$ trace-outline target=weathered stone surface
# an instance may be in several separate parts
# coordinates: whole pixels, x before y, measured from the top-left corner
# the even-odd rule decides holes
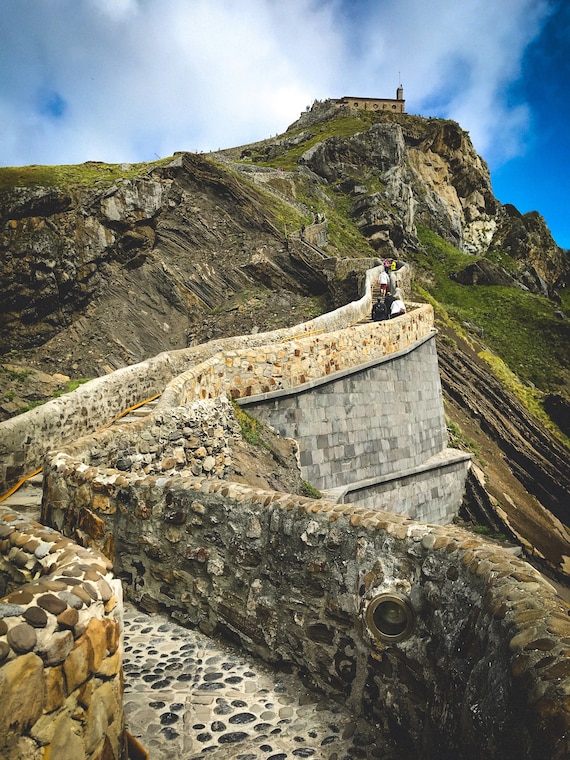
[[[63,591],[59,593],[59,598],[66,604],[66,608],[70,607],[78,610],[82,608],[84,604],[82,599],[81,599],[76,595],[69,591]],[[63,612],[59,614],[62,614],[66,611],[64,609]]]
[[[23,617],[28,624],[36,628],[43,628],[46,626],[48,618],[47,614],[44,609],[36,606],[31,606],[24,612]]]
[[[37,641],[37,635],[35,629],[26,623],[14,625],[7,633],[7,640],[12,649],[18,653],[24,653],[32,651],[36,645]]]
[[[73,648],[63,664],[63,669],[65,678],[66,694],[69,695],[88,678],[93,671],[93,666],[94,658],[92,646],[90,641],[84,634],[75,644]]]
[[[110,698],[112,694],[111,690],[104,692],[97,690],[93,695],[90,701],[85,732],[85,744],[87,753],[93,752],[103,739],[106,733],[108,725],[110,721],[108,712],[110,705],[105,704],[105,697]]]
[[[72,720],[70,716],[64,713],[56,722],[53,733],[53,740],[49,747],[50,757],[60,760],[86,760],[86,754],[84,744],[81,738],[78,734],[78,726],[76,722]]]
[[[104,521],[90,510],[85,508],[80,511],[78,522],[79,527],[87,533],[91,538],[96,539],[101,537],[104,535],[105,527]]]
[[[22,615],[24,611],[24,607],[20,605],[0,602],[0,618],[14,617]]]
[[[91,668],[94,673],[98,670],[105,655],[107,647],[107,627],[104,622],[96,618],[92,618],[89,622],[85,631],[84,636],[90,641],[92,653],[92,663]]]
[[[77,610],[71,607],[69,607],[57,616],[57,620],[59,627],[67,629],[72,629],[77,624],[79,617]]]
[[[17,592],[9,595],[8,598],[9,603],[16,605],[27,605],[33,601],[34,595],[30,592],[21,590]]]
[[[32,726],[38,719],[42,713],[44,702],[44,677],[43,664],[40,658],[33,653],[28,653],[7,663],[0,668],[0,748],[4,748],[15,742],[17,738]]]
[[[43,644],[38,650],[38,653],[47,666],[53,666],[62,663],[70,653],[74,642],[73,634],[69,631],[59,631],[52,634]]]
[[[8,656],[10,652],[10,648],[8,644],[4,641],[0,641],[0,663],[2,663]]]
[[[120,650],[116,650],[114,654],[104,658],[97,672],[97,675],[103,678],[111,678],[116,676],[120,672],[121,664],[121,655]]]
[[[120,625],[115,621],[105,618],[103,622],[106,632],[106,646],[109,653],[114,655],[120,643],[121,632]]]
[[[242,573],[247,573],[253,563],[252,558],[256,558],[256,565],[263,553],[257,551],[237,549],[232,545],[232,550],[225,553],[219,547],[231,542],[219,536],[226,522],[226,515],[217,516],[216,522],[207,523],[209,516],[204,518],[205,530],[210,531],[206,540],[197,540],[196,545],[207,546],[210,552],[211,536],[214,536],[214,547],[207,563],[194,563],[203,577],[196,578],[195,585],[191,585],[187,592],[191,605],[195,600],[199,589],[206,589],[201,593],[204,599],[208,597],[209,590],[208,583],[217,588],[218,598],[224,598],[233,579],[236,566],[231,564],[235,556],[242,557],[242,563],[237,565],[239,581],[243,583]],[[238,589],[233,589],[228,595],[229,599],[232,592],[236,594],[236,599],[228,603],[228,608],[236,607],[233,618],[228,614],[238,630],[252,631],[256,635],[255,645],[264,646],[263,642],[266,635],[276,637],[279,629],[268,613],[268,608],[258,602],[258,596],[268,593],[270,597],[274,593],[281,593],[279,599],[285,603],[287,596],[276,580],[278,592],[264,588],[259,589],[252,582],[251,587],[251,597],[246,600],[238,596]],[[149,564],[145,556],[141,559],[147,564],[145,595],[151,604],[164,603],[164,597],[169,595],[172,587],[178,578],[167,565],[170,561],[170,553],[154,543],[148,553],[152,559],[165,565],[154,569],[152,573],[148,572]],[[458,575],[454,580],[452,574],[441,574],[441,582],[446,585],[438,594],[434,591],[431,595],[426,595],[429,604],[433,604],[436,611],[435,619],[443,608],[443,601],[462,591],[466,591],[466,573],[461,564],[467,564],[474,573],[481,572],[484,577],[490,567],[477,559],[477,552],[458,556],[455,568],[461,568],[461,580]],[[306,596],[303,600],[308,606],[314,600],[318,600],[327,594],[335,596],[329,589],[322,586],[319,575],[326,572],[328,566],[332,566],[332,562],[326,561],[319,554],[304,558],[302,562],[297,562],[303,569],[310,568],[310,578],[304,577],[290,584],[292,589],[304,589]],[[380,132],[389,137],[387,155],[400,165],[400,157],[404,155],[406,147],[402,132],[391,128],[382,130],[376,130],[375,134],[356,137],[350,144],[356,158],[360,155],[363,147],[377,147],[377,142]],[[420,551],[430,551],[430,546],[426,544],[422,546],[421,530],[401,523],[394,528],[390,526],[389,534],[400,538],[402,545],[401,550],[404,554],[403,565],[405,569],[409,568]],[[475,622],[474,618],[470,617],[465,621],[462,616],[464,611],[459,611],[456,618],[450,615],[447,623],[459,626],[465,625],[465,629],[453,632],[461,637],[460,656],[472,658],[480,655],[478,648],[480,641],[471,629]],[[149,522],[149,533],[156,529],[156,524],[152,522],[157,513],[164,508],[159,492],[162,487],[158,484],[162,478],[156,476],[137,508],[142,516]],[[354,615],[355,602],[353,598],[357,584],[358,573],[352,568],[346,581],[346,587],[341,587],[336,595],[338,599],[337,605],[334,609],[335,621],[342,620],[349,612]],[[298,523],[304,507],[296,500],[292,498],[283,501],[283,510],[287,510],[290,516],[291,526],[286,534],[288,538],[282,543],[295,542],[298,538],[298,534],[307,536],[310,532],[307,525],[297,532]],[[373,518],[366,516],[362,520],[360,514],[356,515],[349,508],[339,510],[335,515],[338,519],[338,524],[347,534],[347,541],[351,540],[351,531],[346,530],[350,522],[364,534],[365,530],[372,526]],[[164,448],[156,458],[157,462],[169,458],[177,464],[181,464],[183,459],[179,452],[176,431],[172,431],[165,439]],[[512,589],[504,595],[505,599],[513,602],[508,612],[515,606],[523,603],[528,594],[540,591],[539,585],[530,581],[526,588]],[[447,132],[437,133],[437,145],[451,151],[455,162],[458,157],[456,148],[451,145],[450,135],[461,144],[464,138],[455,128],[450,126]],[[469,218],[473,218],[479,214],[489,210],[486,202],[491,200],[489,196],[481,201],[474,197],[461,196],[469,207]],[[361,537],[361,542],[356,546],[351,543],[350,550],[360,563],[366,561],[370,551],[369,536],[365,539]],[[118,451],[117,455],[125,466],[136,468],[138,464],[143,468],[142,460],[137,464],[137,456]],[[93,493],[98,494],[109,494],[109,500],[113,492],[112,483],[101,481],[93,485]],[[105,203],[105,213],[108,219],[117,220],[118,209],[122,205],[113,200]],[[209,447],[204,447],[204,452],[200,454],[204,460],[200,467],[200,472],[204,471],[208,457],[214,460],[212,471],[223,464],[221,460],[211,455]],[[341,661],[335,673],[342,674],[349,671],[349,667],[345,663],[352,655],[347,655],[347,644],[340,655]],[[420,690],[416,688],[412,677],[408,674],[407,679],[402,675],[405,685],[421,703]],[[422,176],[430,173],[428,163],[416,156],[415,171]],[[305,622],[301,619],[304,613],[299,613],[284,609],[284,614],[295,620],[297,626],[302,632]],[[311,156],[306,156],[309,161],[314,157],[316,169],[327,164],[322,160],[325,155],[325,148],[320,155],[321,163],[319,163],[320,146]],[[243,534],[243,524],[240,517],[236,514],[230,528],[238,535]],[[368,223],[372,221],[372,216],[368,213],[374,209],[375,200],[371,199],[367,208],[362,207],[362,218]],[[310,541],[303,539],[303,550],[319,548],[319,536],[313,536]],[[532,632],[535,638],[528,640],[528,645],[533,646],[537,643],[548,641],[542,631]],[[202,526],[202,516],[190,524],[188,534],[194,536],[194,531],[198,534]],[[265,503],[265,497],[255,494],[248,499],[253,505]],[[368,230],[371,240],[380,245],[382,239],[378,231]],[[254,539],[262,538],[264,531],[256,527],[252,532]],[[259,613],[260,619],[255,621],[248,619],[248,614],[254,610]],[[511,644],[516,641],[516,651],[523,643],[520,633],[512,640]],[[432,213],[437,216],[429,201],[425,201],[425,213]],[[83,592],[93,599],[87,588],[76,586],[76,590],[79,594]],[[276,542],[271,549],[275,552],[283,552],[283,547]],[[434,634],[433,644],[434,648],[444,646]],[[407,535],[412,535],[416,540],[416,545],[409,546]],[[457,208],[458,218],[467,206],[460,203]],[[457,581],[456,586],[457,591],[450,592],[451,583],[446,583],[453,580]],[[405,231],[408,235],[412,230],[412,223],[410,219]],[[297,568],[293,561],[291,574],[294,580]],[[203,493],[215,494],[217,486],[213,486],[210,490]],[[253,384],[245,385],[246,392],[251,393]],[[113,478],[114,474],[110,470],[105,473],[105,477]],[[464,175],[462,183],[457,183],[459,191],[459,184],[464,184],[470,178]],[[459,240],[461,229],[458,225],[455,231]],[[496,622],[507,614],[505,609],[505,615],[495,615]],[[400,179],[397,184],[398,190],[403,187]],[[306,627],[310,631],[321,630],[314,627]],[[441,651],[437,654],[445,661],[445,656]],[[198,614],[206,616],[204,610],[199,610]],[[397,225],[393,224],[390,229],[397,230]],[[333,362],[328,369],[336,369]],[[211,438],[216,438],[214,429]],[[386,572],[390,579],[390,569]],[[188,568],[183,564],[185,573]],[[403,196],[395,194],[394,198]],[[15,537],[16,546],[19,539]],[[390,547],[389,555],[394,548]],[[85,474],[85,478],[93,476]],[[390,239],[386,236],[385,243]],[[319,514],[316,508],[314,514]],[[446,639],[442,633],[441,639]],[[86,499],[86,506],[90,503]],[[181,535],[176,533],[177,539]],[[169,584],[166,591],[165,584]],[[297,545],[296,552],[300,551]],[[396,189],[394,184],[392,191]],[[243,616],[239,611],[243,610]],[[329,611],[333,609],[332,604]],[[183,543],[177,540],[176,543]],[[397,693],[397,689],[392,692]]]
[[[63,677],[63,671],[61,666],[46,667],[44,671],[45,677],[45,709],[46,713],[51,713],[63,705],[65,699]]]
[[[38,605],[52,614],[57,615],[64,611],[68,605],[64,601],[53,594],[46,594],[39,597],[36,601]]]

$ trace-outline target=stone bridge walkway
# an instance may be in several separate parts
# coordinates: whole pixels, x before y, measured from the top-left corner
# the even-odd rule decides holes
[[[179,625],[164,614],[147,614],[125,602],[124,629],[124,664],[125,686],[124,703],[127,729],[151,760],[196,760],[207,757],[213,760],[295,760],[302,757],[320,760],[351,760],[379,758],[386,760],[399,760],[403,757],[390,739],[383,737],[378,727],[355,718],[342,706],[311,691],[297,674],[279,672],[225,641],[207,637],[199,632]],[[42,494],[42,477],[39,473],[1,503],[32,519],[39,519]],[[144,757],[134,744],[130,757],[138,760]]]

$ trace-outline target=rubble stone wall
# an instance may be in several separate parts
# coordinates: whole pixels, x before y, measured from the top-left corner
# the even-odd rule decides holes
[[[52,529],[13,513],[7,508],[0,508],[0,756],[5,760],[45,760],[121,760],[126,757],[123,704],[122,657],[122,585],[111,573],[112,563],[98,551],[78,546]]]
[[[305,323],[271,332],[222,339],[186,349],[162,353],[152,359],[120,369],[107,376],[97,378],[79,387],[73,392],[52,400],[26,413],[0,423],[0,495],[42,465],[44,453],[48,448],[72,441],[109,423],[123,411],[163,391],[169,381],[189,368],[222,351],[237,350],[288,341],[307,334],[340,330],[369,315],[371,310],[371,290],[379,271],[378,267],[367,272],[363,295],[360,299]]]
[[[538,572],[503,548],[452,525],[434,526],[377,510],[248,488],[234,483],[194,478],[185,473],[162,478],[88,467],[64,452],[53,455],[48,474],[47,501],[52,522],[112,556],[129,596],[146,610],[165,609],[181,622],[197,626],[208,634],[218,631],[239,639],[242,646],[272,663],[304,670],[321,690],[342,700],[357,714],[366,715],[387,730],[412,757],[515,758],[563,760],[570,750],[570,621],[567,607]],[[416,612],[410,637],[397,643],[383,641],[367,626],[366,611],[379,593],[402,593]]]

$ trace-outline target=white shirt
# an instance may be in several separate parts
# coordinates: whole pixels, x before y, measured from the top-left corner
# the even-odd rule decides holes
[[[406,308],[404,303],[401,299],[397,299],[392,302],[390,311],[390,315],[393,316],[400,314],[406,313]]]

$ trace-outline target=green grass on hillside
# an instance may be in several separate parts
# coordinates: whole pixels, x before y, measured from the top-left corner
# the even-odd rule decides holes
[[[17,187],[69,187],[78,185],[85,186],[93,186],[97,184],[111,184],[119,178],[128,178],[138,176],[157,166],[163,165],[171,161],[173,157],[168,157],[152,162],[129,164],[109,164],[101,162],[91,161],[75,165],[35,165],[19,167],[6,167],[0,168],[0,191],[5,191]]]
[[[420,270],[424,270],[424,283],[433,298],[442,305],[449,318],[459,323],[467,322],[483,331],[483,340],[506,364],[517,376],[545,391],[551,391],[568,382],[570,375],[570,326],[569,321],[553,314],[556,308],[548,299],[513,287],[495,286],[465,286],[451,280],[449,275],[475,260],[473,256],[461,252],[429,230],[421,228],[418,233],[424,249],[417,259],[416,264]],[[426,277],[426,271],[432,276]]]
[[[293,170],[297,167],[300,157],[310,148],[328,138],[335,136],[346,138],[370,128],[372,113],[363,112],[358,116],[351,115],[328,121],[318,125],[289,132],[282,136],[283,139],[292,138],[299,134],[306,132],[311,135],[306,140],[299,144],[288,148],[284,147],[282,153],[272,159],[265,159],[262,150],[252,152],[251,158],[257,165]]]

